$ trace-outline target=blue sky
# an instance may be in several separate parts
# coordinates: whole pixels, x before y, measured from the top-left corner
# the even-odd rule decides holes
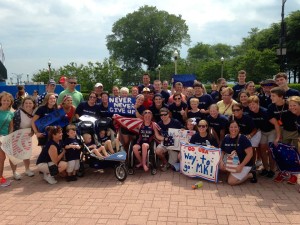
[[[257,27],[261,29],[269,27],[272,23],[281,22],[281,8],[282,0],[266,0],[262,1],[244,0],[198,0],[172,1],[142,0],[138,1],[128,0],[97,0],[25,0],[0,0],[0,39],[5,55],[5,64],[9,77],[17,78],[13,73],[19,74],[23,73],[23,80],[27,80],[26,75],[31,76],[40,69],[46,68],[50,57],[52,67],[58,68],[71,62],[82,63],[101,61],[109,55],[106,45],[106,36],[110,33],[114,22],[144,5],[156,6],[160,10],[164,10],[172,14],[181,15],[188,25],[192,43],[188,46],[183,46],[181,50],[181,56],[186,57],[188,48],[194,46],[198,41],[209,44],[222,43],[233,45],[237,45],[241,43],[243,37],[247,36],[251,28]],[[287,0],[285,6],[285,17],[291,12],[300,9],[300,0]]]

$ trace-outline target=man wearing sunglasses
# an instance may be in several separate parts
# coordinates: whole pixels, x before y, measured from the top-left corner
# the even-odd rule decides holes
[[[178,160],[178,151],[170,150],[167,149],[166,142],[162,142],[162,143],[158,145],[156,149],[156,153],[162,163],[160,166],[161,171],[165,172],[169,167],[175,164]],[[160,131],[161,133],[165,138],[167,140],[168,129],[170,128],[181,129],[183,128],[183,126],[178,120],[171,118],[170,119],[169,110],[166,108],[161,108],[159,112],[160,112],[161,121],[157,123],[159,125],[161,129]],[[169,156],[169,160],[167,162],[165,155],[168,151]]]
[[[74,77],[72,77],[68,79],[68,85],[67,89],[61,92],[58,97],[58,103],[59,105],[62,101],[64,96],[66,95],[70,95],[72,98],[73,104],[76,108],[83,100],[83,97],[82,93],[76,90],[75,88],[77,84],[77,79]]]

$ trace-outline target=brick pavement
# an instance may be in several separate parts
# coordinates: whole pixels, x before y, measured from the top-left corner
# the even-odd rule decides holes
[[[145,224],[149,225],[160,224],[233,224],[237,225],[244,224],[300,224],[300,194],[296,192],[297,187],[286,184],[277,184],[265,178],[260,178],[257,184],[246,183],[240,186],[232,187],[224,183],[215,184],[204,181],[203,189],[192,190],[190,186],[198,180],[186,177],[178,173],[171,171],[164,173],[159,172],[154,176],[138,171],[123,183],[117,181],[112,170],[106,170],[103,175],[93,170],[88,170],[85,176],[76,182],[68,183],[60,177],[58,184],[52,185],[47,184],[38,173],[35,164],[36,158],[40,150],[37,146],[33,152],[31,168],[35,171],[35,176],[31,178],[24,175],[22,181],[13,181],[10,187],[0,188],[0,224],[53,224],[57,225],[64,224],[81,224],[85,225],[102,224],[112,225],[131,224]],[[4,176],[11,178],[12,174],[7,160],[6,159]],[[24,167],[20,165],[18,171],[24,174]]]

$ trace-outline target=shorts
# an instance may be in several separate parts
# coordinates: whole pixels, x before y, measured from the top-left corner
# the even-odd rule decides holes
[[[239,180],[241,180],[245,178],[249,173],[252,167],[248,166],[244,166],[241,172],[239,173],[232,173],[230,174]]]
[[[261,132],[262,135],[261,136],[260,144],[267,144],[267,146],[270,142],[274,142],[274,141],[276,137],[276,131],[274,130],[272,130],[268,132]]]
[[[259,129],[256,133],[250,140],[252,147],[258,147],[261,139],[261,132]]]
[[[164,153],[168,152],[169,156],[168,163],[172,165],[176,164],[178,161],[178,155],[180,152],[181,151],[171,150],[167,149],[167,147],[161,144],[160,144],[156,147],[162,149],[163,153]]]
[[[296,131],[288,131],[283,129],[281,130],[282,132],[282,142],[286,144],[290,144],[294,146],[298,146],[298,133],[297,129]]]
[[[71,172],[79,170],[80,164],[80,163],[79,159],[75,160],[72,160],[67,162],[67,170],[65,170],[69,173],[71,173]]]

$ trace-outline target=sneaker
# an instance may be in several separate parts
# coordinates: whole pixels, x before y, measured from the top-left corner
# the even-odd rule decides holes
[[[297,185],[297,176],[296,176],[292,174],[291,175],[288,181],[287,182],[287,183],[295,185],[296,183]]]
[[[162,172],[166,172],[168,169],[168,163],[164,164],[163,163],[160,167],[160,169]]]
[[[77,179],[76,175],[72,175],[71,177],[71,181],[77,181]]]
[[[56,181],[54,177],[53,178],[50,174],[48,175],[44,175],[44,180],[48,182],[50,184],[56,184],[57,183],[57,179]]]
[[[275,176],[275,172],[274,172],[270,170],[269,172],[268,170],[268,173],[266,177],[271,178],[273,178]]]
[[[7,181],[4,177],[1,177],[0,182],[0,186],[2,187],[6,187],[10,185],[11,183],[11,181]]]
[[[279,172],[277,176],[274,180],[274,182],[280,183],[281,182],[285,180],[286,178],[287,180],[287,176],[288,177],[286,173],[282,172]]]
[[[253,183],[257,183],[257,176],[256,171],[252,171],[249,173],[251,173],[253,177],[250,179],[250,182]]]
[[[269,172],[268,170],[264,169],[258,174],[261,176],[267,176]]]
[[[67,176],[66,179],[67,182],[73,181],[72,180],[73,177],[71,176]]]
[[[29,169],[25,171],[25,174],[29,177],[30,177],[34,176],[34,172]]]
[[[14,179],[17,180],[21,180],[21,176],[18,172],[14,172],[13,175]]]

